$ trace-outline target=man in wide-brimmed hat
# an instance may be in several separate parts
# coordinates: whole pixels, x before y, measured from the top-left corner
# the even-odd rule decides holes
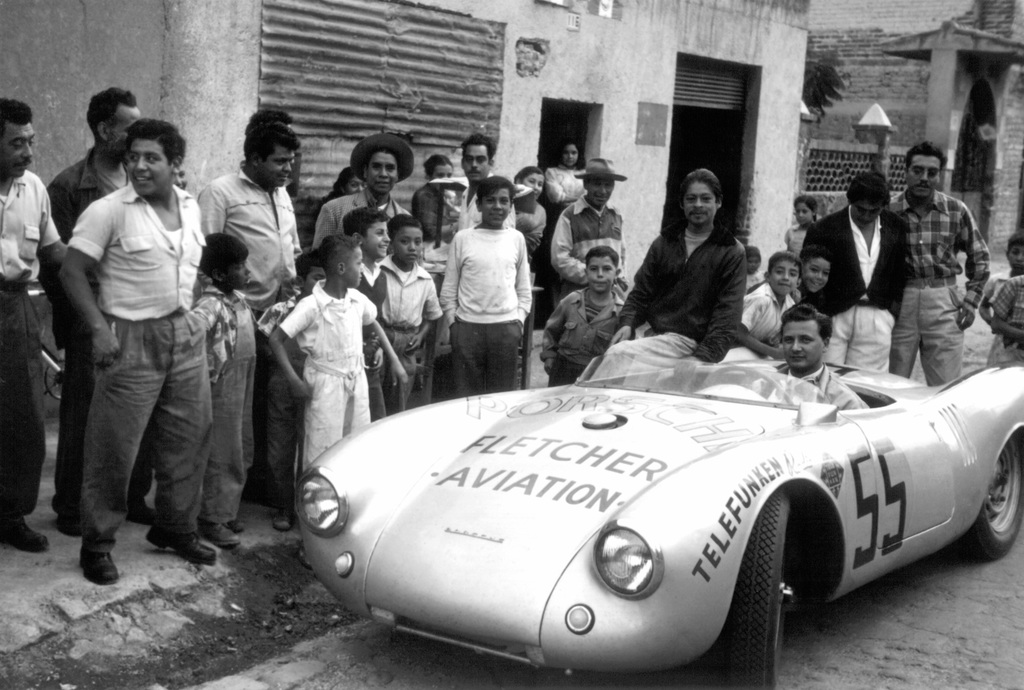
[[[600,158],[589,159],[584,170],[576,173],[576,177],[583,180],[585,195],[563,211],[556,224],[551,240],[551,261],[561,280],[555,303],[571,292],[586,287],[586,267],[583,260],[590,248],[602,245],[614,248],[621,258],[620,263],[621,275],[625,275],[625,258],[622,234],[622,215],[609,203],[617,181],[626,181],[626,176],[617,173],[611,160]]]
[[[414,157],[411,147],[402,137],[389,133],[380,133],[366,137],[355,146],[350,157],[350,165],[365,182],[364,190],[332,200],[324,205],[317,220],[312,248],[317,248],[325,236],[343,234],[342,219],[347,213],[355,208],[366,207],[375,208],[385,213],[389,218],[409,212],[397,204],[390,196],[395,184],[413,175]]]

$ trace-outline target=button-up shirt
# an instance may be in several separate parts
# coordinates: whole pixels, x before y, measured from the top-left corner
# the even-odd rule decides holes
[[[856,393],[834,376],[825,363],[818,370],[800,379],[818,388],[824,398],[841,410],[848,410],[867,409],[867,405]],[[776,370],[795,378],[789,368],[789,364],[782,364]]]
[[[20,177],[14,178],[5,200],[0,196],[0,279],[13,282],[28,282],[35,279],[39,273],[38,249],[54,243],[60,239],[52,217],[50,201],[41,179],[29,170]]]
[[[201,229],[199,206],[192,195],[175,187],[181,222],[181,229],[168,231],[150,204],[129,186],[114,192],[89,206],[80,217],[69,245],[98,262],[96,273],[100,288],[97,304],[102,312],[119,318],[135,321],[164,317],[176,311],[191,309],[204,239]]]
[[[989,250],[967,206],[957,199],[936,191],[923,216],[919,216],[907,201],[905,192],[897,196],[890,206],[890,210],[896,213],[909,223],[910,229],[907,239],[908,247],[908,279],[952,278],[961,273],[962,269],[957,258],[957,253],[963,251],[966,255],[966,274],[967,278],[965,302],[974,308],[979,304],[984,286],[989,276]]]
[[[244,242],[249,251],[247,263],[251,276],[250,282],[243,291],[250,306],[261,312],[276,302],[286,299],[294,293],[295,257],[301,253],[294,209],[285,187],[276,187],[271,195],[241,171],[216,178],[200,193],[198,201],[202,214],[202,231],[204,235],[221,232],[234,236]]]
[[[244,294],[236,290],[227,295],[216,286],[208,285],[203,291],[190,314],[207,333],[206,344],[207,361],[211,384],[216,383],[220,378],[229,362],[240,356],[248,356],[248,352],[239,352],[239,332],[243,335],[242,347],[252,347],[254,327],[253,315],[244,298]]]
[[[991,304],[993,315],[1013,327],[1019,329],[1024,328],[1024,276],[1018,276],[1006,280],[995,292]],[[1014,339],[1003,335],[1004,347],[1018,346],[1020,344]]]
[[[395,329],[418,328],[424,320],[435,320],[443,316],[433,280],[426,270],[415,264],[410,272],[402,272],[388,256],[379,266],[385,277],[387,294],[382,307],[382,322]]]
[[[376,200],[370,197],[368,190],[364,189],[359,192],[334,199],[326,203],[322,208],[316,222],[316,227],[312,247],[317,249],[326,236],[344,234],[342,220],[347,213],[355,208],[359,208],[375,206]],[[389,201],[379,208],[389,219],[401,214],[410,213],[396,203],[393,197],[389,197]]]
[[[854,222],[851,214],[850,219],[850,227],[856,249],[861,272],[865,287],[870,285],[879,256],[881,237],[881,228],[880,219],[876,219],[873,224],[871,244],[869,248],[863,232]]]

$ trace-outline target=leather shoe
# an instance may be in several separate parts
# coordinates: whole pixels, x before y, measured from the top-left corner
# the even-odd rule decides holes
[[[245,531],[245,523],[240,519],[236,519],[229,521],[225,523],[228,528],[234,533],[237,534],[241,533]]]
[[[289,509],[279,509],[272,519],[272,526],[275,530],[282,531],[288,531],[292,528],[294,520],[294,515]]]
[[[83,548],[80,553],[80,564],[86,579],[98,585],[109,585],[117,582],[119,578],[119,573],[109,553],[88,551]]]
[[[127,513],[127,520],[134,523],[151,526],[155,523],[155,511],[144,503],[129,506]]]
[[[0,522],[0,543],[6,543],[19,550],[36,553],[46,551],[48,547],[48,541],[46,537],[28,527],[23,518]]]
[[[224,549],[232,549],[236,547],[240,544],[240,539],[235,532],[230,529],[227,524],[215,523],[208,523],[200,522],[199,529],[200,534],[203,538],[217,546]]]
[[[170,548],[188,562],[205,565],[213,565],[216,561],[216,551],[202,544],[195,533],[172,533],[157,527],[152,527],[145,536],[148,541],[159,548]]]
[[[59,532],[67,536],[74,537],[82,537],[82,530],[80,518],[76,517],[66,517],[58,516],[56,520],[56,527]]]

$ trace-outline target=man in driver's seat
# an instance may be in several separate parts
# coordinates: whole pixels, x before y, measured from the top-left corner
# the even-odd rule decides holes
[[[830,372],[822,357],[832,335],[832,322],[830,317],[820,312],[811,305],[802,302],[783,313],[781,319],[781,346],[786,363],[778,367],[779,371],[808,382],[816,386],[827,400],[841,410],[863,409],[868,406],[849,388]]]

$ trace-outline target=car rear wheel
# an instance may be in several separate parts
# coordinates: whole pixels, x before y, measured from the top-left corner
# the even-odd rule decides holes
[[[986,496],[976,521],[965,537],[965,545],[972,556],[985,560],[997,560],[1009,552],[1021,527],[1024,516],[1024,498],[1022,490],[1024,486],[1024,435],[1019,431],[1013,434],[998,456]]]
[[[775,687],[780,662],[783,632],[783,607],[786,589],[783,579],[784,548],[790,508],[788,498],[778,491],[767,500],[754,525],[741,564],[725,629],[725,648],[730,681],[744,686]]]

